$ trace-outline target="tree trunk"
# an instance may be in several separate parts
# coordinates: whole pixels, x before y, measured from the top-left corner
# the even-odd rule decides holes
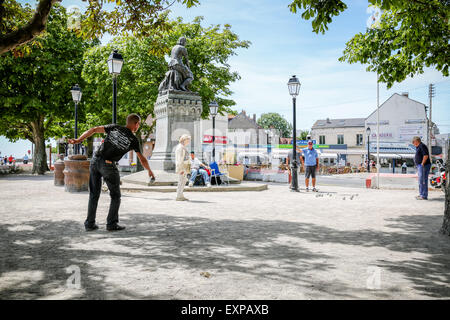
[[[41,118],[35,121],[31,122],[31,124],[33,131],[33,136],[34,144],[35,148],[33,158],[33,166],[32,173],[41,175],[45,174],[45,172],[49,170],[47,163],[46,151],[45,148],[44,125],[44,120],[42,116]]]
[[[450,158],[450,142],[446,142],[448,143],[447,149],[448,148],[447,152],[446,169],[446,185],[442,186],[445,190],[445,201],[444,218],[443,225],[441,231],[444,234],[450,236],[450,184],[449,180]]]
[[[26,43],[32,40],[41,33],[45,29],[50,12],[53,5],[58,0],[41,0],[38,4],[32,20],[30,21],[24,26],[14,31],[0,36],[0,54],[2,54],[13,49],[18,46]]]

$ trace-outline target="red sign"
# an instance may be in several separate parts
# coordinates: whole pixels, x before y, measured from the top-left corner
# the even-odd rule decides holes
[[[30,152],[32,151],[28,150],[28,154],[32,153]]]
[[[215,140],[214,142],[217,144],[227,144],[227,137],[225,136],[215,136]],[[211,143],[213,142],[213,136],[211,135],[204,135],[203,142],[204,143]]]

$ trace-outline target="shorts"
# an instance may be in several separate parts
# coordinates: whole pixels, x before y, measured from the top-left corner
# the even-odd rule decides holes
[[[306,166],[305,173],[305,178],[308,179],[309,179],[310,175],[314,180],[316,177],[316,167],[315,165],[313,166]]]

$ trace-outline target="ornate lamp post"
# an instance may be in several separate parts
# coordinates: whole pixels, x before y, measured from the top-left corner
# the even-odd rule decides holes
[[[113,79],[113,102],[112,121],[115,125],[117,122],[117,102],[116,104],[117,96],[117,77],[120,73],[123,65],[123,59],[121,55],[122,54],[119,54],[117,50],[114,50],[110,55],[107,62],[108,64],[109,73],[112,75]]]
[[[216,101],[212,101],[209,105],[210,111],[210,115],[212,116],[213,122],[213,134],[212,141],[213,145],[212,156],[212,162],[215,162],[215,118],[218,112],[219,105],[218,105]]]
[[[75,104],[75,121],[74,136],[76,140],[78,137],[78,129],[77,125],[78,121],[78,117],[77,106],[80,101],[81,101],[82,93],[81,89],[77,83],[76,85],[72,87],[71,92],[73,100]],[[75,147],[74,153],[77,154],[79,154],[79,144],[76,144]]]
[[[272,131],[270,130],[272,129],[265,129],[267,146],[267,151],[269,158],[270,161],[271,147],[271,140],[269,140],[273,135]]]
[[[293,152],[291,168],[292,175],[291,184],[291,191],[298,192],[298,177],[297,168],[298,168],[297,164],[296,143],[296,98],[299,93],[301,84],[298,79],[294,74],[289,80],[288,85],[289,92],[292,97],[293,101]]]
[[[367,171],[370,172],[370,162],[369,164],[370,156],[370,137],[371,131],[370,127],[367,127],[366,131],[367,137]]]

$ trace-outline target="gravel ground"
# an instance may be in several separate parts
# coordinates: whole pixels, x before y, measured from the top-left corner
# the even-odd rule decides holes
[[[141,192],[123,193],[120,217],[127,230],[119,232],[107,232],[104,227],[110,198],[107,193],[102,193],[98,209],[99,230],[87,233],[83,229],[88,197],[87,193],[67,194],[62,187],[55,187],[51,176],[23,176],[0,177],[0,299],[378,299],[419,299],[450,298],[450,237],[439,234],[443,213],[443,192],[431,192],[429,201],[416,201],[414,190],[374,190],[329,186],[323,186],[320,193],[290,193],[286,185],[269,184],[269,190],[260,192],[186,193],[191,202],[174,202],[175,193],[168,194]]]

